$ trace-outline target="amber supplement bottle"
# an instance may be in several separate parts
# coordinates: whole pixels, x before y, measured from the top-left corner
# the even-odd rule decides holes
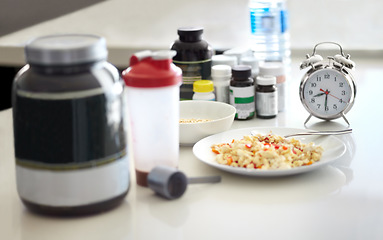
[[[251,76],[252,74],[251,67],[244,65],[237,65],[232,68],[232,77],[230,82],[229,91],[230,104],[236,108],[236,113],[235,118],[241,120],[245,120],[253,118],[255,114],[255,104],[254,100],[255,96],[254,81]]]
[[[17,188],[19,196],[28,209],[38,213],[54,215],[79,215],[95,213],[111,209],[123,201],[129,189],[130,184],[126,132],[124,121],[125,116],[122,95],[124,86],[117,69],[106,61],[107,55],[105,39],[91,35],[53,35],[38,38],[30,42],[25,49],[27,65],[16,75],[13,92],[13,117]]]
[[[278,111],[278,92],[276,86],[276,77],[272,76],[258,76],[256,81],[257,85],[256,90],[256,113],[258,118],[268,119],[269,118],[276,118]]]
[[[207,79],[211,79],[211,72],[213,51],[210,45],[206,41],[202,39],[203,28],[195,27],[184,27],[177,30],[179,37],[172,45],[171,49],[176,51],[177,53],[173,58],[173,63],[177,66],[181,68],[182,72],[182,77],[183,83],[180,88],[180,100],[191,100],[193,95],[193,85],[194,81],[198,80]]]

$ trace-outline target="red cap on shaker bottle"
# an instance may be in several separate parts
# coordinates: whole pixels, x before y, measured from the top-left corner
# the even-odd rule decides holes
[[[182,72],[180,68],[176,66],[172,63],[172,58],[177,52],[169,50],[165,50],[163,51],[152,52],[150,51],[144,51],[136,53],[131,57],[130,62],[130,67],[123,71],[122,76],[124,80],[126,85],[130,87],[149,88],[163,87],[168,86],[177,85],[181,84],[182,78]]]

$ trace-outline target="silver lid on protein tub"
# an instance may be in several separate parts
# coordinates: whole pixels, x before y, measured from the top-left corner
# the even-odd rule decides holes
[[[106,42],[104,38],[95,35],[81,34],[60,34],[58,35],[51,35],[39,37],[29,42],[25,48],[26,63],[42,65],[69,65],[93,62],[107,59],[107,51]]]

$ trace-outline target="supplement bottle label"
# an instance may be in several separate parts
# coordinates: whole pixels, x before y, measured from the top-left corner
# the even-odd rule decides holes
[[[230,91],[230,104],[234,106],[236,109],[236,113],[235,117],[238,119],[247,119],[253,117],[255,112],[254,94],[255,94],[254,86],[244,87],[235,87],[231,86],[229,87]]]
[[[265,93],[261,92],[257,92],[256,95],[256,107],[257,115],[262,116],[273,116],[277,115],[278,111],[277,104],[278,94],[277,96],[277,91],[273,92],[267,92]]]
[[[210,79],[212,63],[211,59],[207,59],[202,61],[181,61],[173,60],[173,63],[177,66],[181,68],[182,72],[182,84],[180,88],[180,96],[181,100],[191,100],[193,95],[193,83],[198,80],[206,80]]]
[[[220,102],[229,103],[229,85],[219,85],[219,83],[215,83],[215,88],[216,100]]]
[[[216,99],[214,93],[194,93],[193,98],[193,100],[201,100],[212,101],[216,101]]]

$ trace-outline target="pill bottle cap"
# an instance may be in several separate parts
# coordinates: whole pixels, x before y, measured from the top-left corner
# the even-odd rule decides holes
[[[273,76],[268,75],[270,76],[265,75],[267,76],[258,76],[256,79],[256,83],[259,85],[264,85],[262,86],[269,85],[275,85],[276,83],[276,78],[277,77]]]
[[[250,78],[252,73],[251,71],[251,67],[246,65],[237,65],[232,68],[232,77],[236,79],[246,79]]]
[[[252,56],[253,54],[252,50],[250,48],[246,47],[239,46],[231,49],[226,50],[223,54],[229,56],[235,56],[237,58],[238,64],[241,64],[241,59],[245,57]]]
[[[225,55],[220,54],[222,55],[213,55],[212,58],[212,64],[213,66],[218,65],[230,65],[228,66],[233,67],[238,64],[237,57],[233,56]]]
[[[259,66],[259,75],[265,75],[280,76],[285,74],[285,68],[282,62],[265,62]]]
[[[198,80],[193,83],[193,91],[196,92],[210,92],[214,91],[214,86],[212,81],[210,80]]]
[[[228,65],[216,65],[212,67],[211,75],[214,81],[215,80],[224,80],[221,78],[230,78],[231,76],[231,67]]]
[[[177,32],[179,36],[180,41],[185,42],[197,42],[201,40],[202,38],[203,28],[201,27],[182,27],[178,29]]]
[[[251,67],[253,72],[256,71],[258,71],[259,67],[259,63],[257,59],[254,57],[245,57],[241,59],[241,63],[242,65],[246,65]]]

